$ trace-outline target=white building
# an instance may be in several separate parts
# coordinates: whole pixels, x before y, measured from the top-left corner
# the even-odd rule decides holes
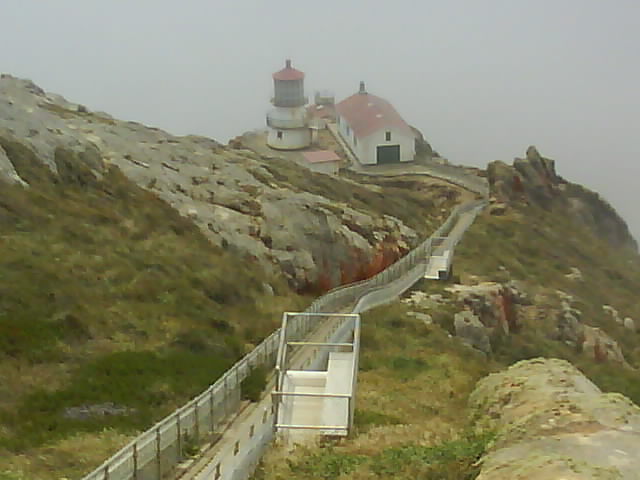
[[[267,115],[266,120],[268,126],[267,143],[269,147],[282,150],[294,150],[304,148],[311,144],[311,132],[307,118],[307,111],[305,107],[308,101],[304,94],[304,72],[292,68],[290,60],[286,60],[285,68],[273,74],[274,86],[274,96],[272,100],[274,107]]]
[[[362,165],[386,164],[413,161],[415,154],[415,134],[390,103],[381,98],[366,92],[364,82],[360,82],[360,91],[336,105],[338,132],[349,146]]]
[[[317,151],[303,152],[303,157],[308,168],[315,172],[322,173],[329,175],[337,175],[340,167],[341,159],[333,150],[319,150]]]

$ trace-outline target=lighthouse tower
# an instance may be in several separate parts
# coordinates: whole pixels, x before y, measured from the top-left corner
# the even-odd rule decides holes
[[[267,143],[269,147],[282,150],[292,150],[304,148],[311,144],[311,131],[309,127],[305,105],[308,100],[304,95],[304,73],[295,69],[291,65],[291,60],[286,60],[285,68],[273,74],[274,86],[274,95],[272,102],[274,108],[269,111],[266,118],[268,127]]]

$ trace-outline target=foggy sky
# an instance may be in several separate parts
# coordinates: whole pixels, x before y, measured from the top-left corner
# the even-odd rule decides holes
[[[419,128],[437,151],[453,162],[481,166],[497,158],[510,163],[514,156],[523,156],[528,145],[535,144],[543,155],[556,159],[559,174],[603,194],[626,219],[637,239],[640,235],[640,140],[638,134],[640,123],[640,2],[636,0],[414,0],[325,0],[319,3],[300,0],[112,0],[103,2],[80,0],[0,0],[0,71],[31,79],[48,91],[124,119],[140,121],[178,134],[199,133],[223,142],[247,130],[262,127],[272,87],[271,73],[281,68],[286,57],[307,74],[306,91],[312,95],[315,89],[332,89],[339,100],[357,91],[359,80],[366,81],[368,91],[391,101],[408,122]]]

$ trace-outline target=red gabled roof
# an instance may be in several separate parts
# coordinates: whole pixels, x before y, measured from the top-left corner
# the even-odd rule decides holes
[[[286,60],[285,68],[273,74],[273,79],[276,80],[286,81],[291,80],[302,80],[304,77],[304,73],[292,67],[291,66],[291,60]]]
[[[363,138],[381,129],[385,128],[394,127],[405,131],[410,135],[412,132],[409,126],[389,102],[379,97],[363,92],[359,92],[342,101],[336,105],[336,109],[339,115],[345,119],[357,137]]]

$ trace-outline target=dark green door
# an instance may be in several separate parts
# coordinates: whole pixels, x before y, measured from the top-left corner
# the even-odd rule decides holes
[[[400,145],[387,145],[385,146],[377,146],[377,164],[383,164],[400,163]]]

